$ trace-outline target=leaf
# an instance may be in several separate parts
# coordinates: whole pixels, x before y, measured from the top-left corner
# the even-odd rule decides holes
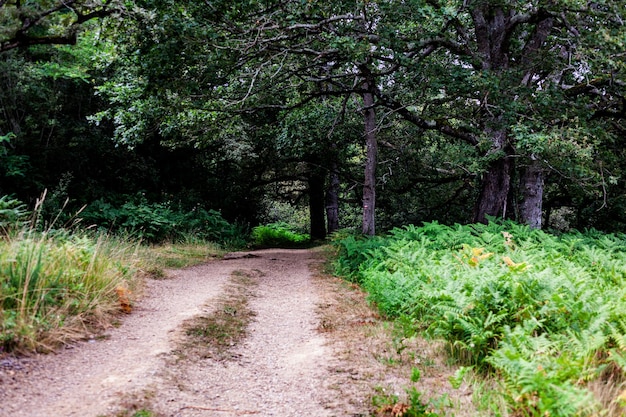
[[[516,263],[512,261],[510,257],[506,256],[502,258],[505,263],[509,268],[511,270],[516,272],[520,272],[525,271],[527,267],[526,263]]]
[[[130,299],[131,291],[124,287],[120,286],[115,288],[116,295],[117,293],[119,303],[122,311],[127,314],[131,313],[132,309],[132,305]]]
[[[411,372],[411,376],[410,380],[413,382],[417,382],[419,381],[421,377],[421,373],[419,369],[415,367],[413,367]]]
[[[461,366],[460,368],[455,371],[454,375],[450,376],[449,379],[451,386],[455,389],[459,389],[461,385],[466,374],[474,368],[474,366]]]

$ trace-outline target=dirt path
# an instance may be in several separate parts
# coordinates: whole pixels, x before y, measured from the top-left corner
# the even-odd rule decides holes
[[[235,416],[253,414],[264,416],[331,416],[366,415],[345,408],[349,401],[337,401],[338,390],[328,389],[338,368],[332,350],[319,330],[319,317],[315,310],[320,303],[319,291],[311,273],[310,264],[318,261],[310,250],[264,250],[250,255],[236,254],[227,259],[170,273],[168,279],[148,282],[144,297],[119,328],[111,329],[106,336],[78,344],[57,354],[21,360],[5,360],[0,366],[0,416],[22,417],[73,416],[89,417],[120,415],[120,409],[140,408],[146,405],[159,416]],[[181,336],[181,324],[191,317],[211,311],[235,271],[243,271],[253,277],[255,284],[249,300],[249,308],[256,314],[248,329],[248,336],[230,351],[231,360],[198,359],[186,361],[174,353]]]

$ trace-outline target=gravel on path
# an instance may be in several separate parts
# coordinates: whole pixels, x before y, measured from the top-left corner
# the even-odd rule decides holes
[[[323,383],[330,375],[328,363],[332,358],[332,349],[328,347],[322,333],[316,331],[319,321],[315,311],[319,299],[309,265],[318,260],[312,251],[271,249],[249,253],[233,254],[220,261],[169,272],[166,280],[149,280],[143,297],[120,327],[110,329],[104,337],[97,337],[54,354],[13,360],[0,364],[0,417],[82,417],[115,416],[123,402],[139,396],[149,403],[155,413],[165,416],[236,416],[240,415],[321,417],[345,415],[342,411],[329,409],[328,396],[332,394]],[[249,328],[249,336],[232,351],[233,360],[219,361],[208,359],[173,364],[171,358],[176,339],[180,337],[180,326],[187,319],[210,310],[234,271],[246,271],[254,275],[257,285],[248,305],[257,314]]]

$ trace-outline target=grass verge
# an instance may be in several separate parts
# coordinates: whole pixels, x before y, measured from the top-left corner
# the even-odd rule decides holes
[[[207,262],[212,260],[221,258],[226,251],[219,245],[214,243],[201,241],[189,241],[181,243],[166,243],[157,245],[143,246],[139,248],[140,268],[142,273],[147,276],[154,279],[163,279],[166,275],[165,270],[183,268]]]
[[[367,302],[367,295],[358,285],[333,276],[329,264],[320,264],[315,277],[323,300],[317,308],[320,321],[319,330],[325,334],[335,349],[339,365],[333,367],[333,380],[329,381],[336,394],[335,401],[347,407],[345,415],[386,417],[437,416],[451,415],[466,417],[481,415],[472,404],[473,387],[461,382],[456,389],[450,381],[459,368],[448,363],[443,343],[426,340],[408,329],[402,322],[388,320],[381,316],[376,307]],[[322,252],[328,248],[319,248]]]
[[[52,350],[58,345],[81,337],[87,332],[107,326],[114,315],[130,309],[130,295],[136,284],[134,280],[137,262],[135,244],[124,242],[105,236],[93,237],[85,234],[20,232],[0,239],[0,351],[23,353],[34,351],[44,352]]]
[[[140,291],[144,277],[164,278],[166,268],[181,268],[205,262],[222,256],[225,251],[217,245],[200,241],[189,240],[183,243],[143,246],[135,241],[113,236],[53,230],[43,233],[37,233],[26,228],[0,237],[0,354],[27,354],[31,352],[49,352],[64,344],[111,326],[118,318],[121,313],[129,313],[132,309],[133,300]]]

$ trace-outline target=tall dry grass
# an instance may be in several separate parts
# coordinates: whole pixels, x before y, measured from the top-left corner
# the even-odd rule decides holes
[[[135,286],[136,250],[137,245],[109,236],[93,236],[83,233],[72,233],[52,230],[41,233],[24,229],[0,237],[0,351],[49,351],[67,341],[78,338],[97,327],[101,327],[110,322],[110,318],[124,307],[120,302],[123,297],[125,302],[129,291]]]

